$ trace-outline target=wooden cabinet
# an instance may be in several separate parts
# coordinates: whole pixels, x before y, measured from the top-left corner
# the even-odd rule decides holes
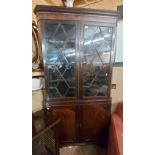
[[[66,144],[68,143],[94,141],[101,140],[106,141],[104,138],[110,116],[110,110],[111,100],[110,96],[112,67],[115,54],[116,25],[118,13],[117,12],[109,11],[101,11],[85,9],[64,8],[44,6],[36,6],[35,12],[37,16],[39,28],[39,34],[43,58],[46,90],[45,105],[48,110],[53,110],[53,114],[61,118],[61,122],[59,125],[59,131],[60,143]]]

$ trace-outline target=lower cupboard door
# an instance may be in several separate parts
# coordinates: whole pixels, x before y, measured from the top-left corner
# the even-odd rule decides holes
[[[96,104],[94,105],[86,105],[82,106],[82,131],[83,135],[82,136],[83,140],[88,141],[99,140],[106,141],[107,139],[108,134],[108,130],[110,118],[110,110],[107,110],[105,106],[105,105],[100,104]]]
[[[58,131],[58,135],[60,144],[62,144],[68,142],[72,142],[76,141],[76,109],[74,108],[62,107],[64,108],[60,107],[62,108],[54,108],[52,112],[55,116],[59,117],[61,120],[57,127]]]

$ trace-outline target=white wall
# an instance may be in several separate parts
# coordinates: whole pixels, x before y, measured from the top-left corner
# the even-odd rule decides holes
[[[43,106],[44,102],[43,104],[44,100],[43,102],[44,97],[43,92],[44,94],[43,90],[37,90],[39,91],[32,92],[32,112],[35,112],[43,108]]]
[[[114,111],[117,104],[119,102],[123,101],[123,67],[113,67],[112,80],[112,84],[116,84],[116,89],[111,89],[112,104],[111,108],[112,112]]]
[[[117,24],[117,36],[116,49],[116,53],[115,62],[123,62],[123,20],[119,20]]]

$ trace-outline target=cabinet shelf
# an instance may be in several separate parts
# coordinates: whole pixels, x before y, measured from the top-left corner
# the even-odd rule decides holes
[[[61,81],[61,79],[59,80],[49,80],[48,83],[57,82],[64,82],[63,78]],[[75,82],[75,79],[70,79],[72,80],[64,79],[68,82]]]

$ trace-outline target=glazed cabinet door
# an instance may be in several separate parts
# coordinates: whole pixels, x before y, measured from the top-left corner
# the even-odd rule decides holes
[[[77,138],[77,134],[75,133],[77,132],[76,125],[77,125],[76,118],[77,120],[76,114],[77,116],[76,108],[74,107],[62,107],[58,108],[54,108],[52,112],[53,114],[54,115],[61,119],[60,123],[58,125],[57,130],[58,128],[59,140],[60,144],[67,143],[75,142]]]
[[[81,60],[82,87],[82,95],[81,93],[82,98],[91,98],[89,97],[96,98],[100,98],[109,97],[110,95],[110,88],[111,76],[112,62],[114,59],[114,39],[115,35],[114,31],[114,25],[109,25],[105,23],[93,23],[89,22],[91,23],[83,23],[82,26],[81,38],[82,42],[81,43],[82,45]]]
[[[85,105],[81,106],[82,116],[82,123],[81,127],[82,137],[84,141],[90,141],[101,140],[102,142],[106,142],[108,127],[109,127],[110,113],[109,105],[108,104],[106,108],[106,105],[102,104],[87,104],[89,105]]]
[[[42,46],[43,58],[45,74],[45,81],[46,85],[47,95],[46,99],[49,100],[57,100],[68,99],[73,98],[73,99],[77,98],[77,81],[76,77],[77,71],[77,61],[76,63],[77,57],[76,59],[77,51],[77,35],[76,37],[77,31],[76,33],[77,26],[75,22],[57,21],[43,20],[42,22],[41,20],[42,42]]]

